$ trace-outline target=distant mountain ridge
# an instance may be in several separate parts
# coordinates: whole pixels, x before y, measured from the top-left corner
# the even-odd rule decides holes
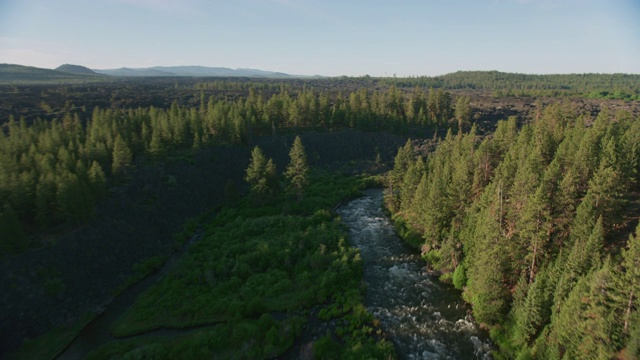
[[[86,67],[79,65],[65,64],[56,68],[55,70],[58,71],[69,73],[85,75],[96,75],[96,73],[92,70]]]
[[[299,78],[323,78],[323,76],[315,75],[293,75],[280,72],[275,72],[256,69],[215,67],[195,66],[158,66],[146,68],[132,68],[106,69],[102,70],[89,68],[79,65],[65,64],[53,69],[40,68],[36,67],[5,63],[0,65],[0,83],[30,83],[106,81],[111,77],[175,77],[179,76],[188,77],[241,77],[278,79]]]
[[[104,78],[104,75],[100,75],[92,72],[91,73],[83,72],[80,66],[70,65],[68,66],[64,65],[55,70],[12,64],[0,64],[0,83],[11,83],[15,82],[36,83],[63,82],[73,82],[98,81]],[[89,68],[84,69],[91,71]],[[64,70],[57,70],[61,68]]]
[[[320,76],[294,75],[279,72],[275,72],[256,69],[239,68],[234,69],[223,67],[187,66],[153,66],[155,67],[141,68],[97,69],[92,70],[97,73],[114,76],[135,76],[139,77],[150,76],[179,76],[202,77],[248,77],[271,78],[299,78],[303,77],[307,78]]]

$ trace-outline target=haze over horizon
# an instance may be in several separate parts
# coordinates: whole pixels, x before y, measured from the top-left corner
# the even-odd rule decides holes
[[[523,73],[640,73],[640,2],[632,0],[485,0],[423,1],[416,0],[386,1],[242,0],[232,1],[212,0],[97,0],[91,1],[3,0],[0,4],[0,62],[51,68],[67,63],[99,69],[194,65],[214,67],[248,68],[304,75],[341,76],[386,76],[439,75],[460,70],[494,70]]]

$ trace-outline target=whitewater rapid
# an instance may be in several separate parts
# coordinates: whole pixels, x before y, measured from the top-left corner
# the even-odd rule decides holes
[[[359,249],[364,263],[364,278],[367,284],[365,303],[368,309],[380,322],[382,328],[394,343],[400,357],[406,359],[492,359],[489,353],[491,346],[486,333],[480,331],[469,314],[467,306],[461,298],[461,293],[451,286],[442,284],[427,272],[424,262],[417,251],[408,246],[397,236],[391,223],[382,208],[383,191],[379,189],[366,190],[364,196],[339,207],[337,211],[349,229],[351,245]]]

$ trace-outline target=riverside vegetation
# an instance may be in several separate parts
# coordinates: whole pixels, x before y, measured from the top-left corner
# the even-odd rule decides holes
[[[449,134],[425,157],[415,153],[411,141],[399,150],[389,180],[387,202],[400,232],[413,244],[422,248],[426,260],[443,274],[441,278],[464,290],[463,298],[472,305],[475,319],[490,328],[492,337],[499,346],[498,358],[539,359],[636,359],[640,354],[640,226],[634,231],[639,214],[640,120],[627,113],[600,112],[596,119],[578,115],[569,104],[546,107],[531,123],[518,127],[515,118],[499,122],[493,137],[479,138],[473,128],[467,133]]]
[[[106,344],[89,355],[92,360],[126,357],[179,358],[225,358],[242,359],[269,358],[281,355],[293,344],[310,317],[337,324],[313,344],[313,355],[317,358],[391,358],[394,353],[392,344],[383,338],[372,317],[363,306],[362,263],[357,250],[349,246],[344,227],[331,212],[331,208],[341,201],[359,195],[359,189],[377,182],[371,177],[348,177],[308,170],[305,153],[300,139],[296,138],[291,150],[291,162],[285,173],[285,181],[279,179],[272,160],[267,158],[258,147],[254,149],[246,178],[251,187],[249,195],[241,200],[239,204],[222,209],[206,227],[204,238],[192,246],[174,270],[159,283],[140,296],[136,302],[112,327],[113,334],[120,337],[141,334],[160,328],[198,328],[169,340],[161,337],[145,336]]]

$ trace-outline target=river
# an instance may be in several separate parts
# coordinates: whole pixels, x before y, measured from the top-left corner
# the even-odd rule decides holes
[[[364,196],[339,207],[337,212],[350,230],[351,244],[359,249],[364,263],[364,278],[367,284],[365,304],[374,317],[380,320],[382,328],[394,343],[400,357],[406,359],[490,359],[491,346],[486,333],[480,331],[468,313],[469,308],[461,298],[461,293],[451,286],[441,283],[426,271],[425,264],[417,251],[404,243],[396,234],[390,221],[383,211],[382,204],[383,193],[381,189],[371,189],[366,191]]]

